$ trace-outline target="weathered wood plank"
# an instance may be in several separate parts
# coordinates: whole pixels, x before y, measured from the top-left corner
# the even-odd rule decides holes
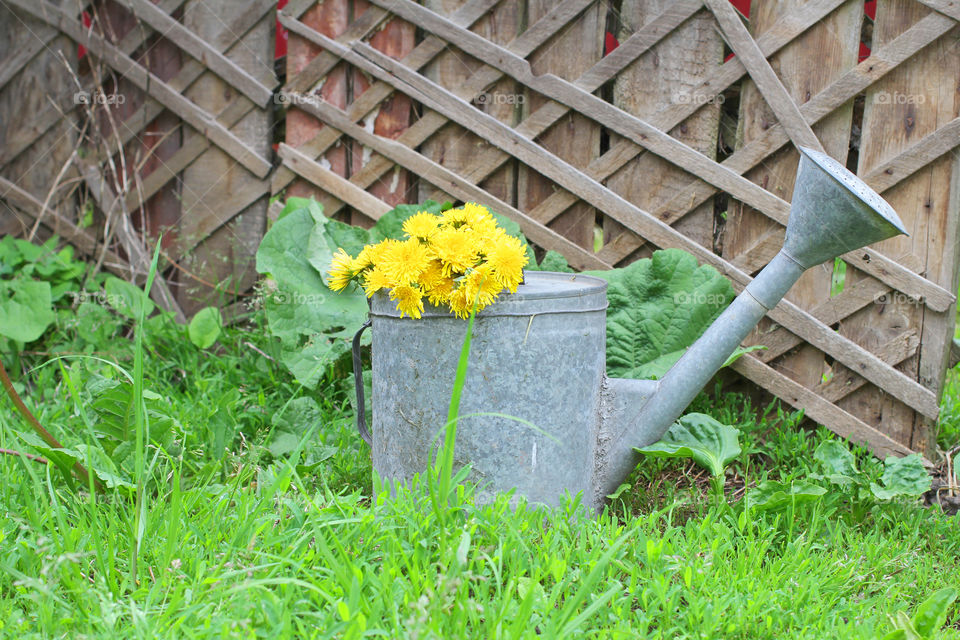
[[[747,69],[752,80],[759,90],[795,145],[808,147],[824,152],[819,140],[800,112],[791,95],[781,82],[728,0],[705,0],[706,5],[714,15],[728,44]]]
[[[83,28],[82,24],[74,20],[57,7],[45,1],[39,2],[37,6],[26,0],[10,0],[11,4],[54,27],[59,29],[105,62],[123,76],[194,127],[209,136],[215,143],[226,151],[258,177],[265,177],[270,170],[270,163],[251,149],[228,130],[217,122],[206,112],[180,94],[156,76],[124,54],[116,47],[97,35]]]
[[[529,71],[534,74],[551,74],[572,81],[590,69],[602,58],[606,16],[606,3],[599,2],[589,7],[541,48],[529,57]],[[566,162],[578,167],[585,166],[600,154],[601,128],[588,114],[570,111],[538,137],[541,146]],[[578,202],[552,220],[549,226],[585,249],[593,249],[597,210],[587,202]],[[553,193],[556,187],[553,181],[527,166],[518,166],[517,207],[524,211],[530,211]],[[522,107],[525,115],[550,102],[549,98],[534,90],[526,90]],[[549,12],[550,0],[526,0],[529,21],[535,21]]]
[[[346,179],[327,169],[308,156],[282,142],[279,147],[279,154],[285,164],[290,170],[361,212],[372,220],[377,220],[385,213],[394,207],[351,183]]]
[[[866,96],[858,172],[865,175],[960,115],[960,79],[955,72],[960,66],[955,36],[948,36],[916,54],[869,89]],[[889,239],[879,245],[879,250],[890,256],[918,255],[929,280],[956,291],[956,211],[949,211],[951,185],[959,160],[948,153],[885,192],[884,196],[896,210],[911,235]],[[921,352],[898,366],[904,374],[926,386],[938,397],[955,315],[952,308],[939,313],[920,305],[910,296],[894,296],[884,304],[872,305],[841,324],[840,332],[860,343],[881,345],[906,329],[916,329],[921,337]],[[931,451],[934,444],[934,423],[916,415],[911,407],[892,399],[883,385],[880,390],[865,387],[842,401],[844,408],[899,440],[921,451]],[[906,0],[880,0],[872,40],[881,46],[930,13],[930,9]],[[855,282],[864,276],[848,269],[847,282]],[[925,354],[932,360],[923,362]]]
[[[148,0],[123,0],[135,16],[152,27],[183,50],[245,95],[258,106],[264,107],[272,101],[272,89],[276,84],[276,80],[272,73],[257,66],[253,67],[249,71],[235,64],[215,47],[210,45],[196,34]]]
[[[690,88],[698,86],[723,62],[723,43],[716,31],[715,21],[707,11],[702,11],[687,20],[617,76],[613,86],[613,103],[625,111],[648,120],[667,104],[686,101]],[[643,209],[652,211],[689,182],[689,175],[655,154],[641,154],[605,181],[607,187]],[[717,139],[722,101],[715,99],[669,131],[671,135],[712,160],[716,158]],[[620,8],[621,36],[626,36],[648,21],[670,10],[672,2],[661,0],[625,0]],[[684,224],[679,231],[702,246],[713,249],[713,203],[709,200],[684,219]],[[604,239],[620,234],[625,227],[608,217],[604,217]],[[611,136],[611,146],[620,143],[619,137]]]
[[[64,62],[75,64],[76,50],[65,36],[55,35],[48,43],[42,54],[27,58],[16,74],[8,77],[0,93],[0,163],[4,177],[43,202],[48,201],[46,215],[56,212],[55,220],[74,217],[76,212],[71,199],[66,197],[69,191],[61,188],[63,181],[75,178],[71,160],[77,145],[78,133],[73,123],[60,117],[52,102],[69,112],[73,107],[73,94],[77,91]],[[9,59],[35,41],[34,34],[49,35],[50,27],[4,2],[0,7],[0,58]],[[50,52],[62,49],[63,59]],[[38,114],[44,114],[40,123],[36,121]]]
[[[423,73],[439,84],[469,100],[479,97],[478,108],[513,127],[519,119],[521,87],[511,79],[501,79],[497,82],[487,83],[501,74],[486,73],[478,96],[464,95],[466,87],[477,88],[480,83],[475,81],[476,74],[489,70],[485,66],[454,48],[448,48],[422,69]],[[475,157],[488,146],[482,138],[455,124],[448,123],[421,142],[420,153],[458,174],[465,175]],[[502,3],[470,27],[471,31],[500,44],[509,44],[515,40],[524,21],[525,3]],[[516,166],[509,164],[482,184],[482,188],[501,200],[512,204],[516,203]],[[450,17],[463,6],[463,0],[428,0],[425,5],[437,13]],[[443,196],[432,193],[433,186],[423,182],[419,187],[419,202],[430,198],[442,200]],[[432,120],[441,119],[434,114]],[[375,164],[372,171],[380,167]]]
[[[255,266],[255,254],[266,227],[267,193],[268,183],[252,176],[229,155],[216,146],[210,146],[183,170],[181,186],[181,215],[178,226],[179,236],[199,243],[190,251],[187,262],[191,272],[208,282],[219,285],[230,282],[229,290],[244,291],[258,278]],[[232,65],[240,69],[253,69],[269,58],[274,46],[274,22],[268,14],[243,35],[238,43],[226,55]],[[186,97],[209,113],[224,112],[241,97],[236,89],[212,69],[197,78],[186,91]],[[184,10],[184,26],[205,40],[212,41],[225,28],[218,16],[228,11],[234,0],[188,0]],[[260,157],[267,157],[270,152],[272,118],[269,111],[253,108],[228,130]],[[194,292],[185,287],[178,296],[187,314],[204,306],[222,303],[223,291],[200,289]],[[262,195],[253,202],[236,203],[236,197],[252,190]],[[187,144],[193,136],[207,138],[201,134],[187,130],[184,137]],[[210,220],[217,222],[211,229]],[[186,255],[181,246],[180,256]]]
[[[526,236],[542,247],[562,252],[575,267],[583,269],[603,269],[611,266],[596,258],[592,251],[586,251],[555,232],[542,226],[514,207],[491,196],[469,181],[411,149],[400,142],[376,136],[355,123],[342,111],[323,101],[310,100],[302,96],[301,107],[352,138],[358,139],[395,163],[401,164],[446,192],[463,201],[475,201],[488,203],[497,211],[506,215],[518,223]]]

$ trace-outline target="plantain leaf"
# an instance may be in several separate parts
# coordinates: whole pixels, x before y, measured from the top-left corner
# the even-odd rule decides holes
[[[899,496],[910,496],[917,497],[930,490],[932,484],[931,479],[923,465],[919,454],[913,454],[901,458],[889,457],[884,462],[884,472],[880,480],[882,485],[871,483],[870,488],[875,497],[884,500]]]
[[[751,508],[762,511],[777,511],[793,505],[817,501],[826,493],[826,489],[815,484],[803,481],[797,481],[789,483],[767,480],[748,492],[746,498]]]
[[[912,619],[913,626],[918,634],[924,638],[933,638],[935,633],[944,625],[950,607],[958,596],[957,588],[947,587],[936,592],[927,598],[918,608]]]
[[[649,446],[637,449],[641,453],[655,457],[676,458],[691,458],[701,466],[711,471],[713,476],[721,476],[726,465],[740,454],[741,450],[738,442],[739,430],[728,425],[723,425],[708,415],[697,413],[691,413],[682,417],[671,427],[662,440]]]

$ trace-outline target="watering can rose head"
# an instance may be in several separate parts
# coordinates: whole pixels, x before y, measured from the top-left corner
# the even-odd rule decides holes
[[[452,313],[461,318],[468,317],[475,301],[477,312],[492,303],[502,291],[515,292],[523,277],[523,268],[529,261],[522,241],[505,232],[486,208],[479,204],[467,203],[461,208],[451,209],[439,215],[423,212],[410,216],[403,224],[404,240],[387,239],[364,247],[357,257],[351,257],[342,247],[334,254],[329,274],[329,287],[338,292],[355,280],[365,291],[368,298],[382,289],[389,291],[390,300],[396,300],[398,312],[419,319],[424,309],[424,298],[437,307],[448,307]]]

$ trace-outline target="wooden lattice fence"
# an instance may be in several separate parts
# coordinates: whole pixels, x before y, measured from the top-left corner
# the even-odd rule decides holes
[[[426,200],[481,201],[516,220],[533,243],[563,253],[574,267],[599,269],[628,264],[657,248],[680,247],[723,272],[740,291],[781,246],[800,145],[819,148],[848,165],[892,203],[911,233],[810,270],[749,340],[769,347],[739,359],[734,370],[838,433],[868,445],[877,454],[929,453],[954,323],[960,190],[960,5],[954,0],[875,0],[837,0],[753,0],[748,22],[728,0],[292,0],[277,14],[274,0],[98,0],[94,2],[8,0],[0,5],[0,200],[9,209],[0,220],[4,233],[56,232],[122,274],[142,273],[147,254],[143,237],[164,229],[164,281],[155,296],[167,307],[189,311],[211,297],[243,292],[254,279],[251,259],[268,218],[267,196],[314,195],[330,216],[367,225],[398,203]],[[271,56],[274,18],[289,32],[285,85],[276,91]],[[78,90],[89,96],[124,95],[124,104],[76,103]],[[91,201],[100,226],[83,228],[83,201]]]
[[[289,121],[274,191],[298,179],[313,185],[328,214],[373,221],[396,202],[427,198],[483,201],[516,220],[537,245],[562,252],[576,268],[609,268],[648,254],[652,247],[682,247],[722,271],[740,291],[781,246],[798,157],[796,144],[821,149],[846,163],[894,204],[912,235],[843,256],[846,270],[842,292],[834,292],[836,264],[813,268],[750,340],[770,347],[735,363],[737,372],[844,436],[869,445],[877,454],[929,451],[953,326],[956,284],[960,110],[958,4],[950,2],[878,1],[875,21],[864,23],[864,3],[829,0],[755,2],[748,27],[727,0],[624,0],[618,3],[467,0],[378,0],[364,1],[291,2],[279,17],[293,45],[319,47],[316,58],[289,58],[284,96],[303,127],[294,133]],[[398,34],[395,47],[383,42],[384,24]],[[365,79],[346,88],[329,84],[351,76]],[[317,19],[322,13],[344,17],[339,22]],[[857,60],[864,39],[871,55]],[[414,44],[407,35],[416,28],[423,36]]]
[[[159,280],[156,293],[159,303],[181,316],[209,300],[223,301],[229,292],[244,291],[254,280],[253,256],[265,229],[269,183],[275,79],[273,49],[275,2],[220,0],[100,0],[90,3],[11,0],[0,7],[8,47],[2,51],[4,117],[0,191],[10,207],[4,220],[8,231],[28,228],[33,236],[38,222],[103,260],[107,267],[134,278],[146,270],[149,256],[139,231],[154,236],[163,231],[164,264],[176,265],[173,273]],[[77,226],[77,187],[99,216],[105,239]],[[86,52],[78,61],[78,46]]]

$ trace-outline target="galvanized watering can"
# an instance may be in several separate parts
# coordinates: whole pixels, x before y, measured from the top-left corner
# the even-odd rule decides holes
[[[776,305],[805,270],[839,255],[907,231],[893,209],[864,183],[829,156],[803,148],[783,248],[660,381],[607,378],[605,371],[606,282],[596,277],[565,273],[529,272],[515,294],[503,295],[476,317],[454,451],[456,466],[471,465],[471,477],[480,484],[480,500],[489,500],[498,492],[515,488],[517,496],[548,505],[558,504],[565,494],[580,494],[589,509],[600,510],[604,497],[616,489],[637,464],[635,449],[658,441],[763,316]],[[427,307],[421,319],[401,318],[386,294],[377,294],[371,302],[373,434],[360,430],[372,443],[374,468],[384,480],[407,482],[427,469],[433,448],[440,446],[458,360],[467,324],[443,310]]]

